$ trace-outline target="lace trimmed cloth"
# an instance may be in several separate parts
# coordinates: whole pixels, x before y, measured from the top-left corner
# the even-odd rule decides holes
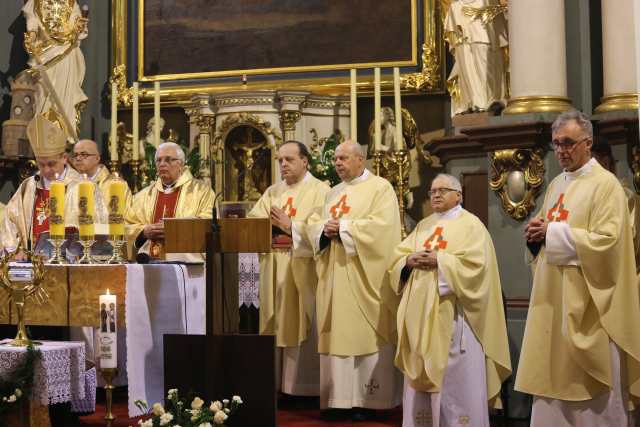
[[[259,307],[259,282],[260,268],[258,254],[252,253],[239,253],[239,265],[239,306],[245,305],[250,308],[251,304],[257,308]]]
[[[84,401],[86,396],[86,392],[87,376],[85,369],[85,346],[83,342],[65,342],[43,341],[37,348],[42,353],[42,358],[36,362],[34,369],[34,384],[31,399],[46,405],[68,402]],[[26,360],[27,350],[23,347],[12,347],[7,344],[12,340],[2,340],[0,344],[0,378],[7,379]],[[86,408],[87,403],[81,403],[82,408]],[[95,406],[95,391],[93,405]]]

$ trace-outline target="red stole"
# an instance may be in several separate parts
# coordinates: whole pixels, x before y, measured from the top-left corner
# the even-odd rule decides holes
[[[32,233],[34,245],[38,240],[38,238],[41,233],[49,231],[49,217],[50,213],[49,206],[49,189],[36,188],[32,219]]]
[[[153,218],[153,223],[157,223],[164,218],[171,218],[175,217],[175,211],[181,188],[178,188],[173,191],[167,193],[163,192],[159,192],[156,200]],[[151,241],[150,246],[150,256],[156,258],[164,258],[164,252],[161,243]]]

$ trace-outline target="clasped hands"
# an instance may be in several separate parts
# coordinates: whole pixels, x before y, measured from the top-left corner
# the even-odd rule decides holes
[[[542,242],[545,240],[548,224],[543,218],[536,217],[530,220],[528,224],[526,225],[524,235],[527,242],[531,243],[535,243]]]
[[[162,221],[152,224],[148,224],[144,226],[143,231],[143,236],[147,239],[154,241],[159,241],[164,240],[164,225]]]
[[[416,252],[411,254],[407,256],[406,266],[410,268],[415,268],[423,270],[428,270],[437,268],[437,251],[428,251]]]
[[[288,216],[284,210],[277,207],[271,207],[270,214],[270,218],[273,225],[279,228],[286,233],[290,235],[291,234],[292,224],[291,218]]]
[[[324,235],[328,238],[339,238],[340,230],[340,221],[337,219],[331,219],[325,223],[323,231]]]

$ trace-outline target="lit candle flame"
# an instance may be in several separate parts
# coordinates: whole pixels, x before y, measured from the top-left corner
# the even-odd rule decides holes
[[[107,289],[106,294],[106,295],[110,295],[110,293],[109,289]]]

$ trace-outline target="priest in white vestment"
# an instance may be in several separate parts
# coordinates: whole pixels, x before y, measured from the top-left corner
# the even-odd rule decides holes
[[[401,377],[393,365],[396,338],[395,317],[398,300],[390,288],[386,272],[395,246],[400,242],[400,219],[396,195],[390,183],[366,170],[364,150],[357,142],[347,141],[337,147],[335,157],[336,170],[342,181],[328,193],[322,211],[310,219],[309,236],[317,256],[318,283],[317,302],[317,314],[320,358],[321,408],[347,409],[356,408],[351,414],[356,420],[373,416],[371,409],[388,409],[400,404]],[[324,411],[327,415],[338,411]]]
[[[287,141],[278,148],[277,158],[283,180],[269,187],[249,213],[248,217],[271,218],[273,226],[273,252],[260,255],[260,334],[275,334],[278,351],[278,383],[282,392],[290,395],[319,396],[319,358],[317,350],[317,329],[315,325],[315,295],[317,287],[317,275],[313,258],[313,249],[306,232],[306,224],[309,217],[315,210],[322,208],[329,186],[308,173],[309,153],[305,145],[296,141]]]
[[[500,406],[499,395],[502,382],[511,374],[511,367],[499,274],[493,243],[487,229],[476,216],[462,208],[462,190],[460,182],[452,175],[440,174],[433,180],[429,194],[434,213],[420,222],[413,231],[396,249],[391,270],[391,284],[402,297],[398,311],[398,348],[395,360],[396,365],[405,374],[403,401],[403,427],[468,425],[478,427],[489,427],[488,408]]]
[[[546,192],[541,212],[527,224],[525,235],[530,252],[535,258],[533,288],[515,386],[516,390],[534,395],[531,426],[627,426],[629,421],[629,412],[640,397],[640,336],[635,328],[640,322],[640,306],[631,229],[626,195],[616,177],[591,158],[593,135],[592,125],[581,112],[572,111],[559,115],[552,127],[552,145],[557,158],[564,171],[551,182]]]

